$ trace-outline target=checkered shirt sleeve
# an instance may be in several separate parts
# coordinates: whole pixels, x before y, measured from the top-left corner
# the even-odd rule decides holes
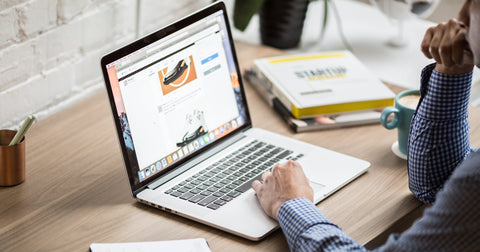
[[[281,227],[285,235],[291,251],[366,251],[366,249],[347,235],[337,226],[327,219],[327,217],[320,211],[316,207],[312,202],[304,198],[300,198],[285,202],[281,207],[277,216]]]
[[[425,203],[432,204],[436,195],[455,168],[471,151],[469,138],[468,107],[472,78],[472,73],[457,75],[446,75],[434,71],[435,64],[431,64],[422,71],[422,79],[420,91],[421,95],[421,100],[412,121],[410,133],[408,159],[409,187],[416,197]]]

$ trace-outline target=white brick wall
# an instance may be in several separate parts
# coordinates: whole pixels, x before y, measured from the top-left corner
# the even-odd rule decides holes
[[[17,0],[0,0],[0,128],[16,128],[27,115],[32,113],[41,119],[74,103],[104,88],[99,62],[102,55],[135,39],[136,34],[147,34],[185,15],[210,3],[210,0],[176,0],[175,2],[163,0]],[[140,29],[136,32],[137,12],[141,15],[138,19]]]

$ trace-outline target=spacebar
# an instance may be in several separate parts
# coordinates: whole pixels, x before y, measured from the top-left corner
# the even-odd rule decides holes
[[[246,191],[251,188],[251,185],[254,180],[261,180],[261,178],[262,174],[260,174],[256,176],[247,181],[243,184],[235,189],[237,191],[242,193]]]

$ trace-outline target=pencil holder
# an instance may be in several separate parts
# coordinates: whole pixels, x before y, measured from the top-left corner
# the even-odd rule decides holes
[[[10,142],[16,134],[16,131],[10,130],[0,130],[0,186],[13,186],[19,184],[23,182],[25,178],[25,138],[18,144],[12,146],[8,146]]]

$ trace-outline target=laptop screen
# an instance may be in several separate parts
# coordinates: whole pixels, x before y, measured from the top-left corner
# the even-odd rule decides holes
[[[102,66],[110,98],[130,182],[133,190],[138,188],[162,174],[172,170],[184,161],[218,143],[229,134],[251,125],[239,76],[239,72],[223,4],[220,9],[210,13],[206,13],[210,8],[201,11],[112,53],[102,58]]]

